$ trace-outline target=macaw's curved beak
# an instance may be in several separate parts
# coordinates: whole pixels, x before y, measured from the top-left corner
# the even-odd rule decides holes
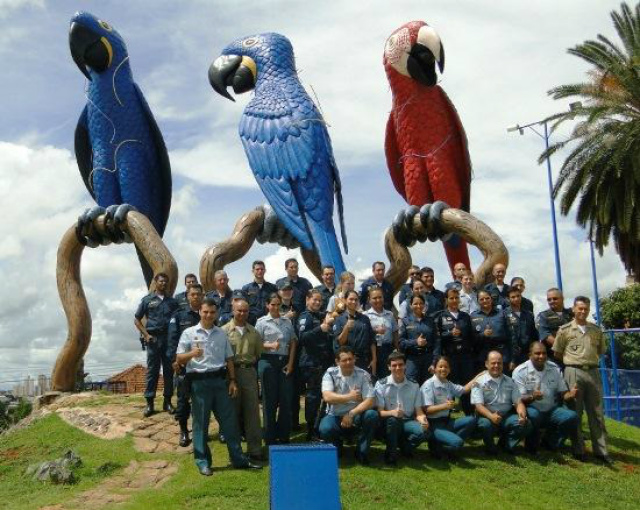
[[[236,94],[240,94],[252,90],[255,86],[257,72],[257,68],[254,60],[247,56],[229,55],[222,55],[215,60],[211,65],[208,72],[209,80],[210,84],[217,93],[230,100],[235,101],[231,95],[227,92],[227,87],[231,86]]]
[[[70,26],[69,39],[70,49],[73,60],[84,75],[91,81],[91,77],[87,68],[89,67],[97,72],[101,72],[107,69],[111,64],[113,57],[113,50],[111,45],[107,39],[102,37],[86,27],[74,21]]]
[[[437,82],[437,77],[435,69],[436,60],[432,51],[427,46],[417,43],[411,48],[407,61],[407,71],[412,78],[426,86],[434,86]],[[444,68],[444,59],[442,53],[440,58],[437,63],[441,73]]]

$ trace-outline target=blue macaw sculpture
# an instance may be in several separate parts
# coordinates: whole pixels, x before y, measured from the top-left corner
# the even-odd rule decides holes
[[[82,112],[75,133],[75,149],[77,162],[86,187],[98,205],[88,210],[79,218],[77,232],[81,242],[94,246],[103,241],[95,237],[82,235],[83,226],[105,212],[115,227],[110,232],[110,241],[121,242],[124,238],[117,228],[129,210],[136,209],[149,218],[159,235],[163,235],[170,211],[172,182],[168,155],[162,136],[144,97],[132,76],[127,49],[124,40],[111,25],[86,12],[78,12],[71,19],[69,38],[71,54],[74,61],[88,80],[86,89],[87,103]],[[153,276],[150,268],[138,252],[147,285]]]
[[[255,95],[244,110],[239,127],[239,132],[250,166],[261,189],[280,220],[306,250],[317,250],[322,265],[332,265],[339,276],[345,268],[333,223],[334,193],[337,199],[344,251],[348,250],[344,225],[340,175],[332,153],[331,143],[323,117],[304,89],[297,76],[292,45],[285,36],[275,33],[266,33],[237,40],[225,48],[209,69],[209,79],[214,90],[223,96],[233,100],[225,87],[232,86],[235,93],[242,93],[255,88]]]

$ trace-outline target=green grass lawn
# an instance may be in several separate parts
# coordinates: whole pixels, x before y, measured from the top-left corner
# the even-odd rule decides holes
[[[594,463],[579,464],[568,455],[543,452],[534,457],[523,454],[513,458],[502,456],[490,459],[484,457],[480,443],[473,442],[463,450],[464,456],[456,462],[435,461],[422,446],[414,459],[402,461],[399,468],[388,468],[382,462],[383,446],[375,443],[372,454],[372,467],[355,465],[349,447],[341,462],[340,479],[343,508],[347,510],[384,508],[390,509],[511,509],[630,508],[640,508],[640,429],[608,421],[612,457],[617,461],[613,470]],[[35,509],[47,504],[64,503],[80,492],[96,485],[127,465],[131,459],[141,460],[155,458],[168,459],[180,465],[177,474],[159,489],[140,491],[117,509],[235,509],[268,509],[269,471],[253,472],[226,469],[228,458],[224,445],[212,440],[215,472],[213,477],[203,477],[198,474],[190,456],[171,454],[152,455],[136,453],[129,438],[107,441],[88,435],[69,426],[55,415],[49,415],[28,427],[0,437],[0,509]],[[69,446],[77,451],[85,464],[78,472],[79,482],[72,486],[55,486],[32,481],[22,474],[29,464],[60,457]],[[107,463],[115,469],[103,474],[98,468]]]

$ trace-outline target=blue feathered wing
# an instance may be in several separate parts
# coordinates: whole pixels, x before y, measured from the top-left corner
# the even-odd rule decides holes
[[[332,153],[329,137],[322,117],[308,97],[287,98],[286,92],[274,87],[268,94],[268,100],[261,94],[257,94],[244,111],[239,128],[240,136],[252,170],[262,191],[284,225],[298,240],[305,249],[317,249],[322,263],[334,265],[337,275],[345,269],[333,224],[333,196],[336,195],[344,249],[348,250],[344,228],[343,209],[340,178]]]

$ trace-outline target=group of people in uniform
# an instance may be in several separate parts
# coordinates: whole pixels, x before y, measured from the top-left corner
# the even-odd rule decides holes
[[[368,465],[370,444],[376,437],[386,442],[385,462],[394,466],[401,455],[409,456],[424,441],[437,458],[455,456],[470,437],[482,438],[488,455],[503,451],[512,455],[520,441],[531,454],[541,447],[556,450],[570,438],[576,459],[586,460],[580,417],[586,410],[594,455],[605,464],[612,463],[607,450],[598,362],[606,347],[601,329],[587,321],[590,305],[588,297],[576,296],[572,309],[565,308],[562,292],[554,287],[547,292],[548,309],[534,316],[533,303],[524,297],[525,281],[518,276],[505,284],[506,266],[497,263],[493,270],[494,281],[480,289],[474,286],[473,275],[462,263],[454,266],[454,279],[441,291],[434,287],[434,270],[413,266],[399,295],[398,312],[393,305],[394,289],[384,277],[385,263],[374,262],[371,277],[364,281],[357,293],[355,276],[347,270],[337,281],[333,266],[322,267],[322,284],[316,287],[298,274],[297,259],[285,261],[286,276],[272,284],[265,279],[265,264],[259,260],[252,263],[253,281],[232,292],[227,274],[221,270],[214,275],[214,289],[206,293],[193,274],[185,276],[185,291],[173,297],[166,294],[167,275],[155,275],[155,291],[143,298],[134,318],[147,352],[146,417],[154,413],[154,402],[161,366],[164,380],[163,410],[174,414],[180,428],[180,446],[189,445],[188,419],[191,414],[195,463],[203,475],[212,474],[208,432],[211,411],[220,425],[220,440],[226,443],[233,467],[259,469],[265,458],[262,445],[289,444],[292,432],[300,429],[300,401],[303,394],[306,440],[334,443],[342,455],[344,441],[355,441],[355,460]],[[175,410],[172,403],[174,381],[178,397]]]

